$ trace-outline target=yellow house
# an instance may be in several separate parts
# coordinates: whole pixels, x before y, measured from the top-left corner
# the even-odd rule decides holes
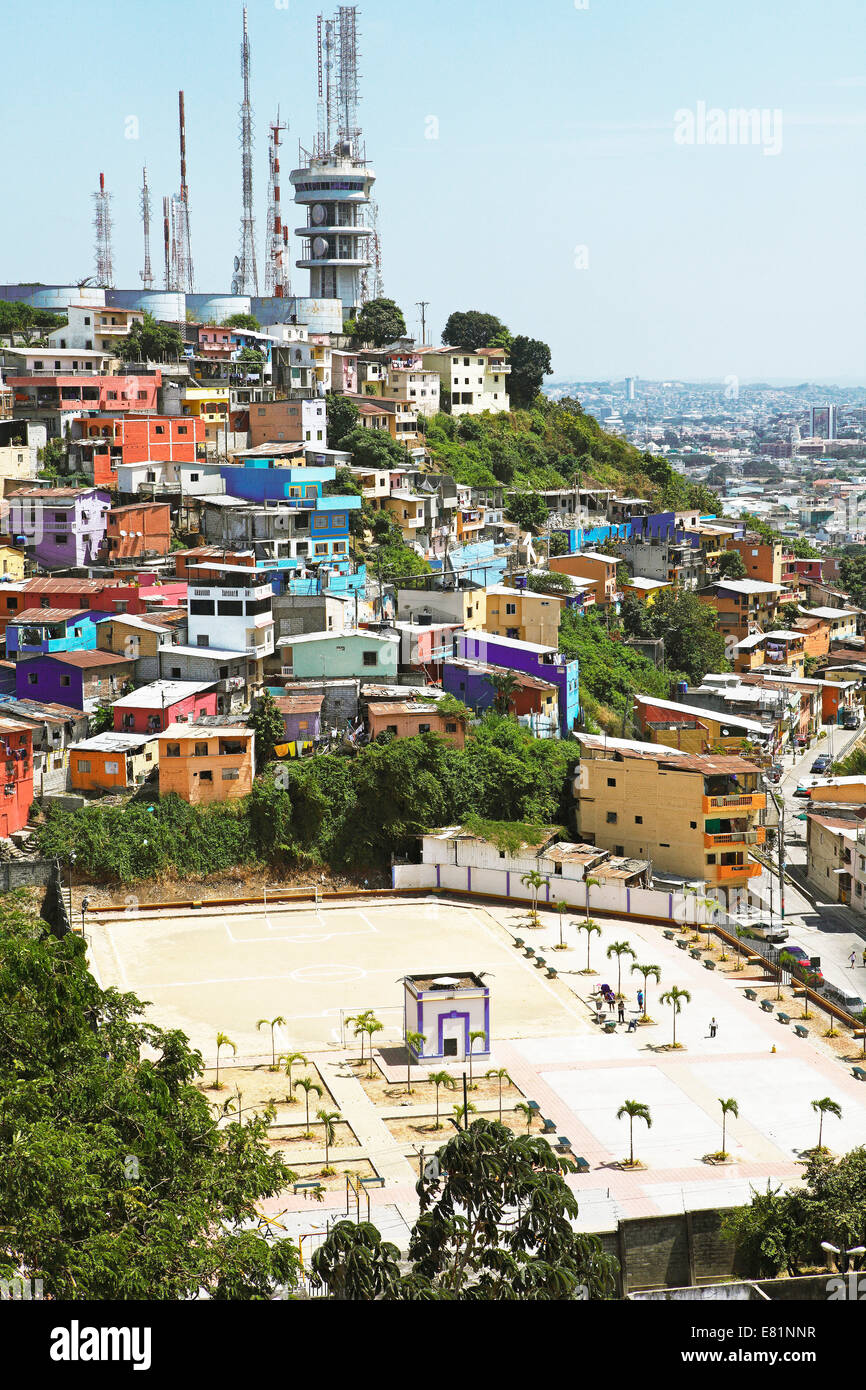
[[[659,592],[672,586],[669,582],[645,577],[634,576],[631,580],[624,584],[623,589],[624,594],[631,593],[648,606],[653,604]]]
[[[212,383],[207,385],[196,386],[186,385],[181,396],[183,416],[201,419],[205,426],[205,437],[208,442],[216,442],[228,423],[230,404],[230,387]]]
[[[499,635],[553,647],[557,647],[561,614],[565,600],[548,594],[541,594],[530,590],[516,589],[501,585],[492,585],[486,590],[486,608],[485,631]]]
[[[159,736],[160,796],[173,792],[192,805],[238,799],[249,794],[252,788],[254,765],[254,731],[247,727],[200,721],[193,724],[172,724]]]
[[[158,652],[161,646],[170,644],[172,637],[172,629],[144,619],[136,615],[113,614],[97,624],[96,631],[98,649],[115,653],[133,660],[151,658],[153,662],[153,675],[159,675]],[[148,674],[139,670],[138,675]]]
[[[750,860],[750,847],[764,843],[765,831],[761,823],[767,797],[759,788],[759,770],[741,757],[724,755],[695,756],[645,743],[580,735],[582,761],[574,782],[579,838],[621,856],[652,861],[654,868],[726,891],[744,886],[761,872],[761,865]]]
[[[10,546],[0,544],[0,575],[10,580],[15,581],[23,580],[25,575],[25,557],[23,552]]]

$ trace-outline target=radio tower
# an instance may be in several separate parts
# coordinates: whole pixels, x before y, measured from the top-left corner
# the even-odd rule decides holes
[[[173,201],[174,262],[173,271],[173,289],[192,293],[194,286],[193,266],[191,251],[188,188],[186,174],[186,146],[184,93],[179,91],[179,100],[180,190],[179,194]]]
[[[235,258],[231,293],[243,295],[250,293],[259,294],[255,249],[253,201],[252,148],[253,141],[250,96],[250,53],[247,24],[247,8],[243,9],[243,38],[241,54],[241,61],[243,84],[243,100],[240,110],[240,139],[242,154],[242,202],[243,206],[240,255]]]
[[[151,205],[150,194],[147,182],[147,174],[146,167],[144,167],[140,200],[140,205],[143,228],[144,252],[144,267],[140,274],[144,289],[150,291],[153,286],[153,279],[150,254],[150,227]]]
[[[95,285],[107,288],[113,288],[113,273],[111,239],[111,218],[110,207],[111,195],[105,189],[104,174],[100,171],[99,180],[99,190],[92,195],[94,203],[95,261]]]
[[[287,244],[287,229],[282,222],[280,195],[280,165],[279,158],[280,132],[288,128],[280,122],[278,109],[276,122],[270,124],[269,159],[269,183],[267,237],[267,253],[265,275],[265,295],[281,298],[288,297],[291,291],[288,269]]]
[[[170,201],[169,197],[163,197],[164,265],[164,286],[166,290],[172,289],[172,256],[170,226]]]

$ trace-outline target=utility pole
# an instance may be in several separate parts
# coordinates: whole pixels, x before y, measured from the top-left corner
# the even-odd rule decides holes
[[[426,345],[426,310],[429,306],[430,301],[420,301],[415,304],[419,308],[421,320],[421,341],[422,345]]]

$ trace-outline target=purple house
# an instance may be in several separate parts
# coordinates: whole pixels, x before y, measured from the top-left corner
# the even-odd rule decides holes
[[[305,694],[289,695],[276,698],[275,702],[283,718],[286,742],[312,742],[319,739],[321,727],[321,713],[324,695]]]
[[[99,649],[70,652],[57,652],[19,661],[16,666],[16,695],[18,699],[36,700],[42,703],[57,703],[81,710],[85,709],[88,703],[110,702],[122,695],[125,682],[132,679],[135,671],[135,661]]]
[[[561,736],[565,737],[574,729],[580,714],[579,681],[579,665],[577,659],[569,660],[555,648],[479,631],[455,633],[455,657],[499,666],[531,675],[556,686],[558,692]],[[443,688],[449,689],[443,670]]]
[[[111,498],[108,490],[92,487],[37,487],[21,487],[9,494],[10,510],[9,524],[13,534],[24,536],[27,550],[32,551],[38,564],[46,569],[88,565],[98,562],[104,543]]]

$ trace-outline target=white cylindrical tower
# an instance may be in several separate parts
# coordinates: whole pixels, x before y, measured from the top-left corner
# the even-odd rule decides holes
[[[350,145],[344,141],[336,144],[332,152],[324,157],[311,156],[307,164],[291,173],[295,202],[306,210],[306,225],[296,228],[295,233],[302,241],[301,257],[295,262],[298,268],[310,270],[310,297],[316,299],[341,299],[345,317],[350,317],[360,308],[362,272],[371,267],[370,242],[372,230],[368,224],[367,215],[375,173],[353,154]]]

